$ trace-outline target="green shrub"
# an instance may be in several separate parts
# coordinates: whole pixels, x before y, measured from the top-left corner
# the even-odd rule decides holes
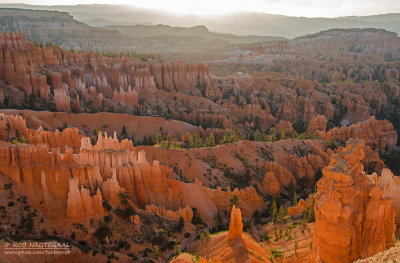
[[[115,213],[119,216],[125,219],[129,219],[130,217],[136,214],[136,212],[133,207],[133,206],[130,205],[122,209],[120,207],[116,208]]]
[[[271,250],[272,259],[273,258],[277,258],[282,256],[283,254],[281,251],[275,248],[276,249]]]
[[[209,231],[207,230],[209,229],[206,229],[202,231],[200,235],[200,240],[202,241],[209,240],[211,236]]]
[[[191,222],[194,225],[203,225],[204,223],[201,217],[200,216],[198,211],[196,207],[192,208],[193,212],[193,216]]]
[[[331,138],[328,142],[328,147],[333,150],[337,149],[339,147],[339,143],[333,138]]]
[[[104,216],[104,221],[108,223],[112,221],[113,217],[112,219],[112,215],[106,215],[108,216]]]
[[[182,217],[180,217],[178,222],[176,226],[175,225],[175,230],[178,232],[182,232],[182,231],[184,227],[184,221]]]
[[[105,224],[101,224],[94,233],[93,235],[97,238],[99,242],[103,242],[106,237],[111,236],[112,236],[112,232],[110,228],[106,225]]]
[[[261,239],[261,241],[268,241],[272,238],[268,235],[268,232],[263,232]]]
[[[229,201],[230,201],[230,202],[232,206],[235,205],[237,209],[239,206],[239,198],[236,194],[232,194],[232,195]]]
[[[104,200],[102,204],[103,204],[103,206],[107,211],[111,211],[112,209],[111,205],[109,204],[108,200]]]

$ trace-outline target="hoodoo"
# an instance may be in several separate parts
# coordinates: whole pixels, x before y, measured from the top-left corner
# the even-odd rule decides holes
[[[234,204],[232,207],[229,229],[228,237],[229,239],[233,239],[237,237],[242,238],[243,225],[242,221],[242,217],[241,213],[240,208],[236,208]]]
[[[383,189],[376,185],[376,181],[369,175],[364,172],[361,161],[365,155],[363,150],[364,142],[356,139],[349,139],[345,148],[332,156],[330,164],[323,169],[323,177],[317,184],[318,188],[315,197],[315,229],[313,245],[313,262],[336,263],[334,262],[348,263],[353,262],[359,258],[365,258],[389,248],[395,241],[394,235],[395,229],[395,210],[392,206],[390,198],[384,197]]]

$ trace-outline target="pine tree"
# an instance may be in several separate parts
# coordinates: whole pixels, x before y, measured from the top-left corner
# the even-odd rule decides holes
[[[160,148],[163,148],[164,145],[163,140],[163,135],[162,137],[161,133],[157,133],[156,136],[156,141],[159,145]]]
[[[285,140],[286,138],[286,130],[283,128],[280,135],[280,140]]]
[[[280,223],[283,223],[284,222],[285,212],[282,205],[281,207],[280,205],[278,217]]]
[[[257,129],[254,135],[254,141],[259,142],[261,142],[262,141],[261,134],[260,130],[258,129]]]
[[[299,135],[297,132],[298,131],[294,131],[292,134],[292,139],[298,139]]]
[[[270,139],[272,142],[277,140],[276,132],[275,128],[271,128],[269,132]]]
[[[314,222],[315,220],[315,210],[314,212],[315,199],[312,197],[311,205],[307,212],[307,217],[309,222]]]
[[[215,138],[213,133],[211,132],[207,139],[206,138],[205,147],[214,147],[215,145]]]
[[[192,138],[193,144],[195,148],[199,148],[202,147],[202,142],[201,138],[197,135],[198,134],[193,132],[192,134]]]
[[[167,142],[167,144],[166,148],[170,148],[173,147],[173,139],[172,135],[168,133],[166,138]]]
[[[275,225],[277,222],[277,207],[275,199],[272,204],[272,209],[271,207],[272,213],[272,220]]]
[[[184,226],[184,221],[182,217],[180,217],[178,222],[176,226],[175,227],[175,228],[177,232],[181,232]]]
[[[126,138],[127,136],[127,132],[126,127],[124,124],[122,127],[121,136],[122,138]]]
[[[223,219],[219,209],[218,210],[216,217],[216,221],[218,229],[219,231],[221,228],[223,223]]]
[[[296,191],[294,191],[293,202],[293,206],[297,206],[297,198]]]
[[[234,204],[236,208],[237,207],[238,209],[239,205],[239,198],[236,194],[232,194],[231,199],[230,197],[230,202],[233,207]]]
[[[220,144],[224,144],[232,142],[231,141],[231,136],[229,132],[225,132],[225,133],[221,141],[220,140]]]
[[[193,148],[194,146],[192,135],[188,132],[187,132],[183,135],[182,139],[184,142],[187,148]]]

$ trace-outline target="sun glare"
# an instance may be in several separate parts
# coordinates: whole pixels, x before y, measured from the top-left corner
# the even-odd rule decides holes
[[[320,17],[335,17],[357,15],[371,15],[379,13],[388,13],[399,12],[400,8],[400,1],[396,0],[380,0],[383,4],[379,4],[374,0],[275,0],[171,0],[167,1],[163,0],[137,0],[133,1],[129,0],[117,0],[113,1],[105,0],[72,0],[68,1],[62,0],[0,0],[0,3],[6,2],[9,3],[22,3],[40,5],[66,5],[89,4],[99,4],[124,5],[141,8],[151,9],[183,15],[195,15],[204,17],[225,14],[241,12],[245,11],[250,12],[258,12],[291,16]]]

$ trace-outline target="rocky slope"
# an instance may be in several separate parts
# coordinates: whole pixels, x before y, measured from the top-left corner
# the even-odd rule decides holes
[[[382,54],[384,56],[392,58],[399,58],[398,49],[400,45],[399,39],[396,33],[390,32],[380,29],[330,29],[330,30],[319,32],[319,33],[297,38],[292,41],[292,46],[296,46],[296,48],[306,48],[312,46],[319,49],[325,48],[328,49],[339,49],[340,51],[362,53]]]
[[[196,251],[202,258],[202,262],[216,262],[214,263],[223,262],[270,262],[270,254],[262,247],[247,233],[242,233],[243,229],[242,217],[240,209],[233,206],[230,219],[229,230],[230,231],[217,234],[213,236],[208,240],[196,242],[190,249],[192,251]],[[191,262],[190,260],[184,261],[182,257],[178,257],[170,262],[176,263],[179,262]]]
[[[357,260],[356,262],[359,263],[381,263],[385,262],[392,263],[397,262],[400,256],[400,246],[397,242],[396,245],[393,247],[385,251],[379,253],[373,256],[366,259]]]
[[[46,43],[51,42],[54,44],[68,48],[88,50],[92,49],[103,50],[134,50],[130,43],[131,38],[125,36],[114,30],[98,29],[77,21],[69,14],[65,12],[59,12],[19,9],[0,9],[0,19],[1,23],[0,30],[3,32],[18,32],[23,33],[32,41]],[[104,34],[111,37],[104,38]]]
[[[376,114],[377,119],[388,118],[393,122],[395,130],[399,129],[396,119],[399,113],[387,111],[386,107],[395,104],[400,94],[396,85],[392,83],[387,92],[378,91],[378,85],[371,83],[354,83],[346,82],[334,87],[327,87],[320,83],[295,77],[287,77],[274,73],[264,73],[251,76],[247,74],[238,74],[226,77],[217,77],[210,72],[207,64],[188,64],[181,62],[169,62],[163,63],[150,59],[144,62],[126,54],[111,58],[95,52],[71,52],[54,46],[41,48],[35,46],[19,34],[1,34],[3,55],[0,59],[0,106],[7,108],[26,108],[37,110],[61,111],[78,113],[83,112],[95,113],[104,111],[156,116],[184,121],[207,130],[202,136],[208,135],[212,131],[218,135],[219,141],[226,129],[237,128],[239,134],[243,134],[248,138],[254,138],[256,129],[274,136],[264,138],[269,139],[285,136],[296,136],[307,131],[307,124],[311,122],[308,132],[312,135],[325,127],[331,128],[361,122],[376,123],[367,119]],[[395,135],[391,130],[390,124],[385,124],[380,141],[375,143],[378,149],[387,146],[393,146]],[[334,135],[340,139],[345,139],[352,135],[344,126],[341,131],[338,127]],[[372,131],[368,131],[369,145],[375,130],[382,129],[371,127]],[[320,121],[310,122],[323,114],[326,119],[326,125],[320,116]],[[336,90],[335,94],[329,94],[332,89]]]
[[[76,127],[81,131],[88,135],[97,135],[96,129],[111,134],[116,131],[119,137],[124,132],[128,138],[132,139],[135,144],[143,142],[144,138],[150,137],[154,138],[161,128],[166,133],[174,134],[179,138],[187,132],[199,132],[202,130],[197,127],[181,121],[173,120],[169,120],[159,117],[136,116],[129,114],[123,114],[104,112],[100,112],[95,114],[83,113],[52,112],[44,111],[20,110],[4,109],[0,109],[2,113],[22,116],[26,122],[26,125],[31,128],[37,129],[41,127],[46,130],[55,131],[56,129],[63,130],[69,127]]]
[[[206,222],[211,223],[218,209],[225,210],[229,207],[229,198],[233,193],[237,194],[244,203],[248,200],[246,212],[250,214],[256,209],[262,207],[263,201],[252,188],[239,190],[226,191],[207,189],[199,183],[185,184],[168,178],[173,171],[164,166],[160,166],[158,162],[148,163],[145,158],[145,152],[140,150],[137,156],[133,150],[132,142],[127,140],[120,142],[115,138],[99,133],[97,144],[92,146],[88,137],[81,137],[79,153],[73,154],[71,148],[66,148],[65,154],[60,154],[49,141],[44,141],[45,145],[34,145],[3,143],[1,151],[2,161],[1,172],[13,179],[15,183],[37,188],[36,191],[44,193],[45,205],[51,206],[55,201],[66,210],[60,209],[56,212],[59,216],[66,215],[70,218],[78,221],[95,214],[103,214],[102,197],[114,204],[119,204],[118,193],[127,192],[137,206],[143,209],[149,204],[162,205],[168,209],[177,210],[186,206],[196,207],[202,217]]]
[[[361,123],[354,124],[349,126],[344,126],[340,128],[334,128],[326,132],[326,134],[320,134],[328,139],[333,138],[345,141],[351,138],[359,138],[365,140],[366,145],[370,146],[374,149],[378,149],[382,151],[387,147],[392,147],[396,144],[397,140],[397,133],[394,131],[392,123],[386,120],[382,121],[377,121],[373,116],[366,121]]]

